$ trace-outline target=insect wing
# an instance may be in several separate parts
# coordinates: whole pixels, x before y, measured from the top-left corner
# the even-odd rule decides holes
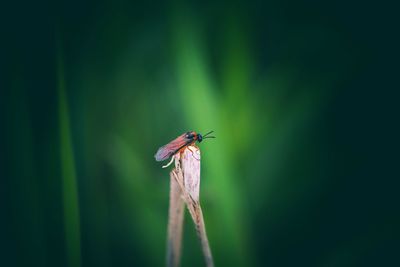
[[[187,134],[182,134],[182,135],[178,137],[169,143],[159,148],[155,156],[156,161],[163,161],[167,159],[177,152],[179,149],[188,144],[191,140],[189,140],[185,137],[186,135]]]
[[[168,147],[168,143],[167,145],[160,147],[155,155],[156,162],[157,161],[163,161],[167,159],[173,155],[174,154],[174,150],[172,150]]]

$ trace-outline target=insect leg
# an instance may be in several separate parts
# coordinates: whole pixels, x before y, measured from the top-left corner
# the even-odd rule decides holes
[[[188,148],[192,153],[192,156],[197,160],[201,160],[197,158],[196,158],[194,154],[194,151],[190,149],[189,145]]]
[[[174,154],[171,158],[171,161],[166,165],[162,166],[162,168],[166,168],[172,164],[174,159]]]

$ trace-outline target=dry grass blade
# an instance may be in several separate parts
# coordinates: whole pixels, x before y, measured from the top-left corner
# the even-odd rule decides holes
[[[183,224],[184,212],[184,203],[180,186],[171,173],[170,178],[170,192],[169,215],[168,229],[167,248],[167,266],[174,267],[180,266],[179,265],[181,250],[181,245]]]
[[[202,211],[199,200],[200,176],[200,152],[198,148],[194,146],[187,147],[181,155],[175,155],[175,167],[171,172],[171,178],[173,178],[179,186],[184,200],[188,208],[196,228],[197,234],[201,242],[203,253],[207,267],[213,267],[214,265],[212,256],[206,232]],[[174,245],[174,242],[170,243]]]

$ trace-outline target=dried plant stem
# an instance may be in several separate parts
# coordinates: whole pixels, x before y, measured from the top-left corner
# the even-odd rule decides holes
[[[206,266],[210,267],[214,266],[211,252],[207,236],[204,222],[203,215],[201,207],[199,203],[193,203],[192,207],[191,209],[188,204],[188,206],[193,220],[195,224],[197,234],[201,242],[204,257],[206,262]]]
[[[199,201],[200,171],[200,153],[197,147],[191,147],[183,152],[182,157],[179,155],[175,155],[175,168],[170,172],[171,182],[170,209],[169,211],[170,215],[168,233],[167,266],[179,267],[180,250],[183,216],[183,212],[180,208],[182,207],[182,197],[188,208],[195,225],[196,231],[201,243],[204,257],[207,267],[213,267],[214,265],[212,256],[207,236],[201,207]],[[198,156],[194,156],[194,151]]]
[[[169,214],[168,230],[167,247],[167,266],[174,267],[178,267],[179,265],[181,250],[181,246],[182,234],[184,215],[184,204],[180,187],[176,180],[175,180],[171,174],[170,179],[170,191]]]

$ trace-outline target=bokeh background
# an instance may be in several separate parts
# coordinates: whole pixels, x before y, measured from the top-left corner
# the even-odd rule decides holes
[[[391,48],[395,48],[394,9],[384,9],[374,4],[339,1],[330,2],[308,1],[201,1],[193,2],[175,1],[143,2],[115,0],[74,1],[8,3],[1,11],[0,23],[2,31],[1,66],[2,87],[0,96],[1,204],[1,266],[163,266],[165,261],[169,182],[168,172],[152,157],[158,148],[189,129],[203,133],[213,129],[217,138],[201,143],[202,158],[201,200],[211,247],[217,266],[399,266],[399,208],[397,179],[393,172],[398,161],[391,137],[397,137],[389,127],[398,124],[395,111],[396,98],[385,93],[399,74],[386,63],[392,60]],[[200,247],[190,218],[186,212],[182,259],[182,266],[204,266]]]

